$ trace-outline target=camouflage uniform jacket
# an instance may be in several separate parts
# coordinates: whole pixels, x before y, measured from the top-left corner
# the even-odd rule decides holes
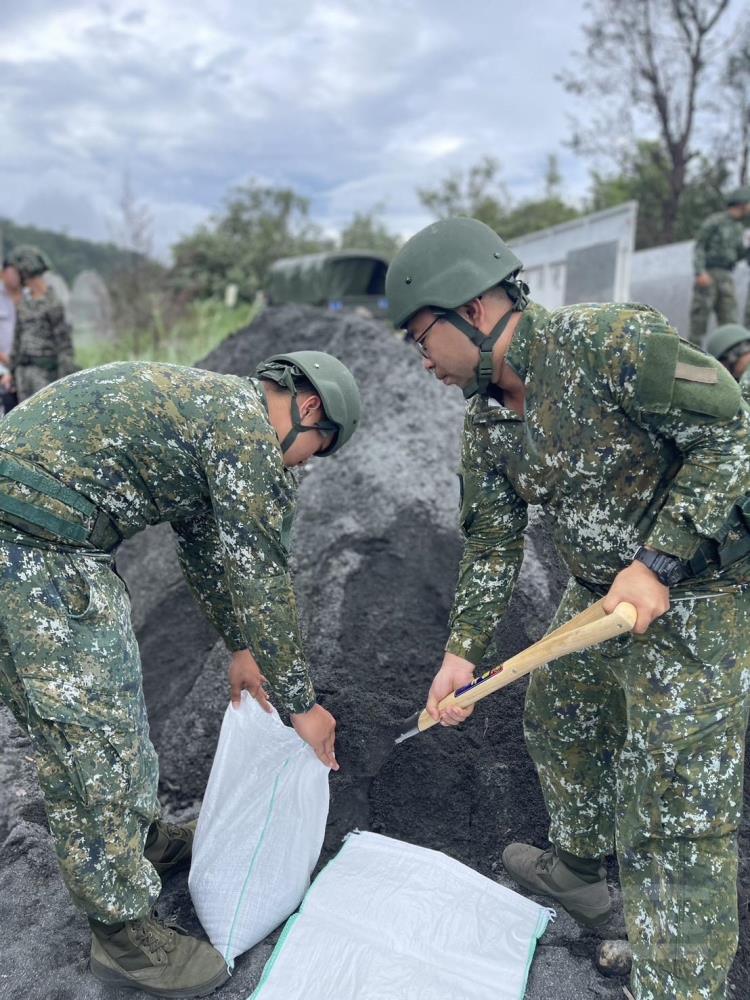
[[[17,309],[17,313],[11,362],[11,368],[21,365],[34,365],[50,370],[55,378],[60,378],[75,371],[71,327],[65,317],[63,307],[52,288],[48,287],[42,298],[34,298],[25,290]]]
[[[702,538],[719,536],[734,502],[750,490],[750,412],[742,405],[739,387],[722,365],[681,341],[660,313],[639,305],[577,305],[545,315],[541,310],[522,319],[529,337],[525,420],[488,396],[475,396],[467,406],[462,451],[462,524],[465,546],[450,624],[449,651],[478,664],[508,603],[521,562],[528,504],[542,504],[550,514],[555,543],[572,575],[594,586],[607,588],[643,542],[686,560],[694,554]],[[680,588],[717,586],[718,573],[706,572],[706,579],[683,581]],[[733,570],[747,573],[747,558]],[[524,335],[520,323],[515,338]]]
[[[739,380],[740,386],[743,396],[748,404],[750,405],[750,367],[747,368]]]
[[[301,649],[295,597],[287,565],[286,538],[294,510],[297,480],[284,466],[278,438],[267,416],[262,389],[256,380],[163,364],[117,363],[71,375],[66,380],[43,389],[0,423],[0,449],[36,464],[90,500],[109,515],[124,539],[151,525],[169,521],[176,532],[181,565],[199,602],[231,651],[249,647],[282,703],[289,711],[304,712],[313,705],[315,696]],[[29,537],[7,527],[12,518],[5,514],[4,537],[29,545]],[[5,481],[2,488],[28,500],[29,488]],[[63,517],[70,510],[47,498],[46,507]]]
[[[711,269],[732,270],[738,261],[750,258],[750,251],[745,246],[743,238],[744,230],[743,222],[732,218],[725,210],[713,214],[703,221],[696,237],[694,251],[694,273],[698,274]]]

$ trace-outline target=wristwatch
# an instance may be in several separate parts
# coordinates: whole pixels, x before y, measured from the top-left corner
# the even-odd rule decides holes
[[[641,546],[632,558],[641,562],[653,572],[664,586],[672,587],[686,577],[687,573],[684,563],[678,558],[659,551]]]

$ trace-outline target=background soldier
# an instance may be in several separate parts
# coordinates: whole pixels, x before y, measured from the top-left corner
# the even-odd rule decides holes
[[[83,372],[40,391],[0,424],[0,696],[32,739],[50,827],[65,882],[76,905],[88,915],[92,930],[91,969],[100,980],[162,996],[205,996],[228,977],[223,958],[207,943],[175,932],[150,915],[161,889],[160,876],[190,859],[192,827],[175,827],[158,821],[156,756],[150,741],[138,653],[125,586],[113,569],[112,554],[119,542],[151,524],[168,521],[176,532],[180,561],[196,597],[232,653],[229,676],[233,702],[247,689],[266,708],[265,677],[298,732],[334,770],[334,718],[317,703],[302,650],[286,548],[295,504],[296,481],[289,470],[317,454],[331,455],[345,444],[359,421],[359,394],[349,370],[331,355],[304,351],[270,359],[259,367],[256,380],[167,365],[123,362]]]
[[[44,254],[36,247],[25,245],[14,248],[7,258],[6,265],[16,269],[23,287],[23,293],[18,305],[11,363],[11,368],[19,403],[46,385],[77,370],[74,360],[70,326],[65,317],[63,307],[53,290],[44,279],[44,273],[50,269],[50,263]],[[6,377],[6,386],[10,383]]]
[[[522,264],[492,230],[475,219],[449,219],[426,228],[405,244],[388,269],[386,288],[392,321],[405,327],[424,357],[424,367],[468,397],[462,453],[462,525],[466,540],[443,663],[432,684],[426,707],[437,720],[439,700],[471,680],[509,600],[522,558],[528,503],[544,505],[559,551],[571,573],[553,628],[603,597],[606,611],[627,600],[639,610],[634,634],[568,657],[532,674],[525,709],[525,733],[550,813],[549,850],[516,843],[503,851],[504,866],[523,887],[559,901],[583,924],[600,925],[611,912],[603,857],[617,847],[628,932],[634,955],[632,988],[637,1000],[721,1000],[737,944],[736,833],[741,813],[743,758],[748,704],[750,587],[750,537],[739,507],[750,488],[750,417],[736,383],[720,364],[680,340],[661,314],[643,305],[574,305],[549,314],[526,306],[527,289],[517,277]],[[442,724],[460,723],[470,713],[456,708],[441,713]]]
[[[740,384],[744,396],[750,404],[750,329],[736,324],[728,324],[716,329],[709,339],[706,346],[707,351],[720,361]]]
[[[5,413],[9,412],[18,401],[12,389],[12,376],[8,378],[2,384],[2,377],[10,374],[10,359],[14,336],[16,316],[16,310],[21,298],[21,289],[20,278],[16,269],[4,262],[0,287],[0,405]]]
[[[750,259],[750,252],[744,242],[744,220],[750,213],[750,188],[742,187],[728,194],[726,210],[712,214],[702,224],[696,237],[694,253],[694,267],[695,279],[691,312],[690,340],[700,347],[706,333],[711,312],[715,313],[719,325],[738,322],[738,310],[732,271],[739,260]],[[750,314],[750,294],[746,308],[746,323]]]

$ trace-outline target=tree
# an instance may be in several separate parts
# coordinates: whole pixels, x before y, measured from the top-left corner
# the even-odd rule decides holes
[[[231,191],[223,214],[214,218],[191,235],[178,242],[173,248],[172,282],[177,289],[193,297],[222,297],[227,284],[236,283],[241,297],[249,302],[264,285],[268,268],[277,258],[334,248],[334,241],[324,237],[321,228],[309,219],[309,201],[290,189],[265,186],[254,180]]]
[[[746,185],[750,180],[750,26],[747,27],[728,56],[722,80],[729,101],[730,117],[729,141],[737,154],[734,158],[737,164],[737,180],[740,185]]]
[[[419,189],[418,195],[422,204],[440,218],[461,215],[479,218],[507,240],[568,221],[579,214],[578,210],[564,202],[558,192],[561,179],[554,155],[549,157],[545,177],[545,197],[538,199],[526,199],[515,206],[499,176],[501,166],[494,158],[486,156],[465,175],[460,172],[452,172],[437,189]]]
[[[507,189],[500,179],[500,163],[492,156],[485,156],[479,163],[471,167],[465,176],[461,171],[455,171],[448,175],[436,189],[418,189],[417,194],[422,204],[440,219],[459,215],[477,218],[499,232],[506,208],[510,200]]]
[[[153,216],[145,204],[136,200],[129,174],[124,172],[119,203],[120,217],[114,227],[114,239],[126,251],[110,282],[115,324],[119,332],[131,335],[134,353],[140,354],[143,335],[150,335],[154,349],[158,346],[161,330],[159,299],[163,288],[164,268],[152,259],[153,247]]]
[[[565,74],[560,78],[568,91],[587,101],[587,120],[593,123],[585,129],[577,129],[572,140],[573,148],[592,155],[606,154],[618,164],[637,147],[636,125],[642,118],[656,129],[667,164],[666,185],[657,207],[660,224],[659,242],[671,242],[675,236],[681,201],[688,179],[688,166],[697,154],[693,146],[698,111],[704,106],[703,88],[707,67],[714,57],[714,41],[718,26],[731,0],[589,0],[586,6],[591,20],[583,27],[587,42],[585,52],[578,56],[581,71]],[[591,116],[592,107],[600,112]]]
[[[609,173],[593,170],[591,195],[587,207],[591,211],[602,210],[630,200],[638,200],[639,206],[635,245],[639,249],[663,244],[662,206],[669,196],[670,162],[660,142],[655,140],[639,140],[632,152],[624,156],[619,169]],[[712,161],[700,156],[695,164],[690,179],[683,188],[678,214],[674,224],[673,239],[679,240],[692,238],[704,217],[724,206],[723,190],[728,180],[728,168],[723,160]]]
[[[362,213],[355,213],[351,220],[341,233],[339,243],[341,249],[362,249],[375,251],[391,257],[399,248],[401,241],[397,235],[390,232],[378,216],[382,210],[382,206],[378,205],[368,212]]]

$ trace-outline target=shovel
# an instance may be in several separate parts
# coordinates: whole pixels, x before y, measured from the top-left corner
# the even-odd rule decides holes
[[[633,629],[638,613],[632,604],[625,602],[619,603],[609,615],[604,611],[600,600],[536,643],[473,680],[470,684],[458,689],[438,703],[441,710],[454,706],[466,708],[539,667],[567,654],[585,649]],[[395,743],[399,744],[436,724],[425,709],[408,721],[417,723],[396,738]]]

